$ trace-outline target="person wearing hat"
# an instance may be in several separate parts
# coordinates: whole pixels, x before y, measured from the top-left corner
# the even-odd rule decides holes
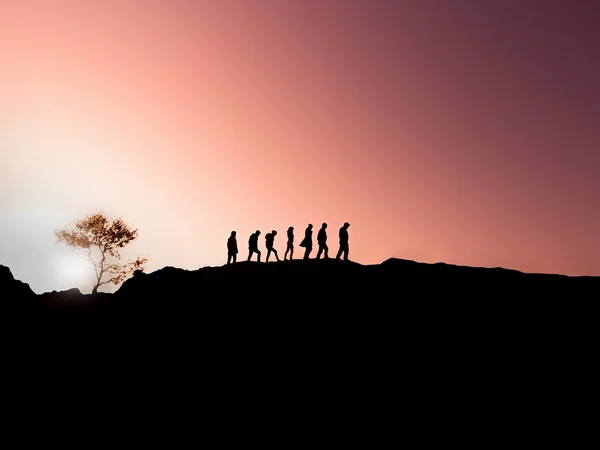
[[[293,246],[294,238],[294,227],[290,226],[287,231],[287,236],[288,238],[287,243],[287,247],[284,256],[284,262],[285,260],[286,262],[288,253],[289,253],[291,261],[293,258],[294,244]]]
[[[272,230],[271,232],[266,234],[265,238],[266,242],[267,253],[266,258],[266,262],[268,263],[271,252],[273,252],[278,262],[280,261],[277,251],[273,248],[274,243],[274,239],[277,234],[277,230]]]
[[[351,225],[346,221],[339,231],[339,249],[335,259],[339,260],[342,254],[344,255],[344,261],[348,261],[349,247],[349,242],[349,237],[347,229]]]

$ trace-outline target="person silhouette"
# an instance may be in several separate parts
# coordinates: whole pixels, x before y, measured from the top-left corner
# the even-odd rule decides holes
[[[290,254],[290,260],[294,259],[293,258],[294,244],[293,246],[294,238],[294,227],[290,226],[287,231],[287,237],[288,237],[286,250],[284,254],[284,262],[285,260],[286,262],[288,253]]]
[[[228,253],[227,264],[230,264],[231,262],[235,263],[237,259],[238,248],[237,244],[236,235],[236,231],[232,231],[227,241],[227,247]]]
[[[335,258],[339,260],[342,254],[344,255],[344,261],[348,261],[349,247],[349,242],[349,237],[347,229],[351,225],[346,221],[339,231],[339,249]]]
[[[316,259],[320,259],[322,253],[324,252],[324,259],[328,259],[328,247],[326,243],[327,239],[326,229],[327,227],[327,223],[323,223],[318,233],[317,238],[317,242],[319,247]]]
[[[312,250],[312,243],[313,225],[309,223],[306,229],[305,230],[305,236],[301,243],[299,244],[301,247],[305,247],[305,251],[303,259],[307,260],[308,258],[309,260],[309,255]]]
[[[253,254],[257,252],[257,262],[260,262],[261,255],[261,251],[258,248],[258,238],[261,233],[258,229],[256,232],[251,234],[248,242],[249,248],[248,262],[249,261],[250,261]]]
[[[268,263],[271,253],[274,253],[275,256],[277,261],[279,262],[280,260],[278,256],[277,250],[273,247],[274,243],[274,239],[277,234],[277,230],[272,230],[271,232],[266,234],[265,238],[267,251],[266,260],[267,264]]]

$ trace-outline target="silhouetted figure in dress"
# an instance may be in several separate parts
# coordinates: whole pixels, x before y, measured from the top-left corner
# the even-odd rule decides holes
[[[274,239],[277,234],[277,230],[272,230],[272,232],[266,234],[265,238],[266,242],[267,253],[266,258],[266,262],[268,263],[271,252],[275,255],[277,261],[279,262],[280,260],[278,256],[277,250],[274,247]]]
[[[290,226],[287,231],[287,239],[288,237],[286,250],[284,254],[284,261],[286,261],[289,252],[290,258],[288,259],[292,260],[293,258],[294,244],[293,246],[294,238],[294,227]]]
[[[349,242],[349,237],[347,229],[351,225],[346,221],[339,231],[339,249],[336,258],[338,261],[343,253],[344,261],[348,261],[349,247]]]
[[[313,243],[312,242],[313,226],[312,224],[308,224],[307,228],[305,230],[305,236],[301,243],[299,244],[300,246],[305,248],[305,251],[303,259],[309,259],[309,255],[312,250]]]
[[[251,235],[248,242],[249,248],[248,262],[249,261],[250,261],[253,254],[253,253],[257,253],[257,261],[260,262],[261,254],[260,250],[258,248],[258,238],[260,234],[260,230],[256,230],[256,232],[252,234]]]
[[[324,259],[328,259],[328,247],[326,242],[327,240],[327,232],[326,234],[327,223],[323,223],[318,233],[317,238],[317,242],[319,247],[316,259],[320,259],[322,253],[324,252]]]
[[[228,253],[227,264],[234,263],[236,262],[238,250],[237,242],[236,237],[236,231],[232,231],[227,241],[227,247]]]

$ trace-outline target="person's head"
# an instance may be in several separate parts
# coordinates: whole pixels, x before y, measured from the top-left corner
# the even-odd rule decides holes
[[[231,231],[231,235],[234,236],[236,235],[236,231]]]
[[[256,230],[255,234],[258,235],[262,234],[261,233],[260,230]]]
[[[344,223],[344,228],[347,228],[351,225],[347,222]]]
[[[327,228],[327,223],[322,223],[322,228],[325,228],[323,229]]]
[[[308,226],[309,229],[312,229],[313,227],[313,225],[309,223]]]
[[[276,230],[272,230],[272,234],[273,236],[277,235],[277,231]]]
[[[291,225],[288,229],[288,231],[293,231],[294,229],[293,225],[292,227]]]

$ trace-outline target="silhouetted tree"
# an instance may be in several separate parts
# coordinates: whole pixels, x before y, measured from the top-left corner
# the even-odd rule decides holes
[[[111,283],[117,285],[121,283],[136,270],[144,270],[144,266],[147,261],[146,257],[137,257],[136,260],[125,263],[114,262],[121,259],[119,250],[135,240],[138,234],[138,229],[132,229],[120,218],[111,220],[102,212],[97,212],[75,222],[73,229],[61,229],[54,231],[58,242],[63,242],[73,248],[83,250],[94,267],[96,279],[92,292],[96,294],[100,286]],[[103,280],[105,276],[109,277]]]

